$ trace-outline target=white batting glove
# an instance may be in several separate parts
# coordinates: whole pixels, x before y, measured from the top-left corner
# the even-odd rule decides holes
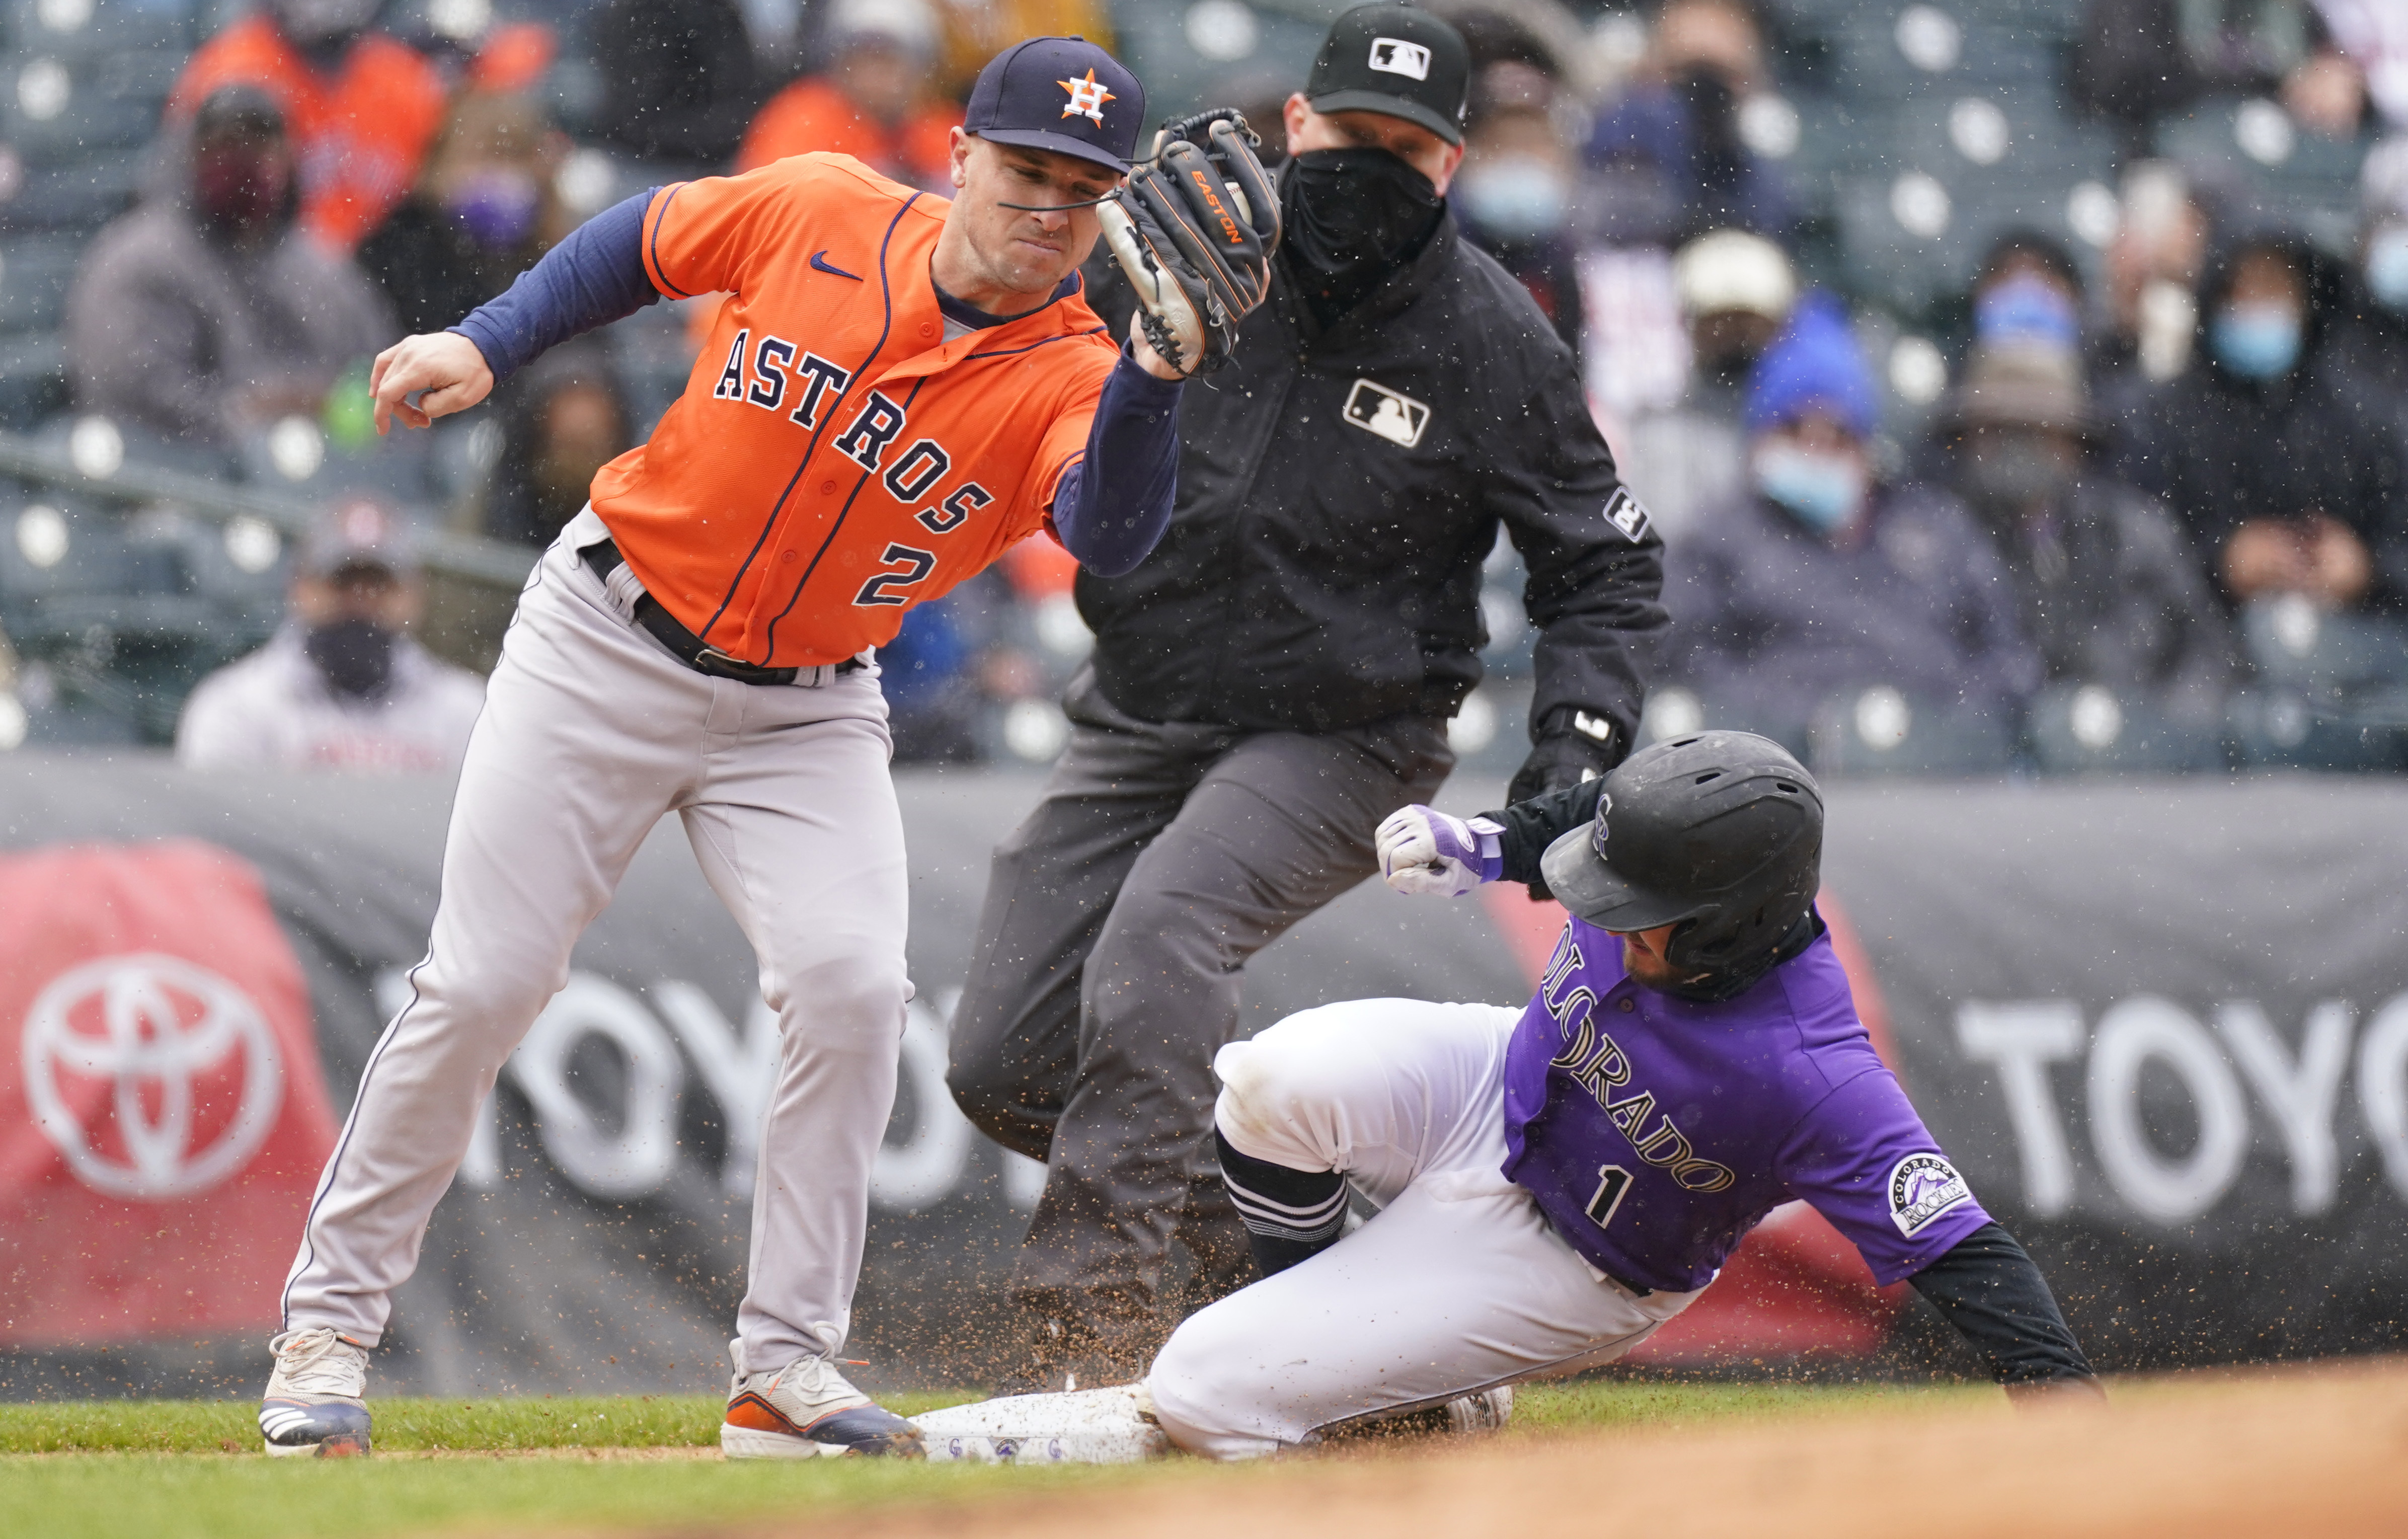
[[[1384,881],[1396,891],[1410,896],[1462,896],[1501,874],[1501,826],[1483,817],[1467,821],[1417,803],[1399,810],[1382,822],[1376,832],[1376,847]]]

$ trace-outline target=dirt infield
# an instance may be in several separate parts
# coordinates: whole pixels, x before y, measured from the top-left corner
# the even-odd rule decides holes
[[[1240,1472],[1172,1472],[1127,1489],[998,1501],[969,1515],[953,1505],[811,1523],[810,1532],[908,1539],[1125,1539],[1135,1534],[1217,1539],[1329,1539],[1337,1535],[1498,1533],[1871,1539],[2177,1535],[2184,1539],[2408,1534],[2408,1359],[2375,1363],[2125,1383],[2109,1408],[2065,1406],[2017,1415],[2003,1405],[1934,1408],[1621,1435],[1579,1434],[1506,1442],[1473,1451],[1318,1459]],[[792,1528],[745,1529],[766,1538]]]

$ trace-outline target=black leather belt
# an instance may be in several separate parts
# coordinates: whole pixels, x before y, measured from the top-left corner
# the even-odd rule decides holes
[[[750,664],[707,644],[677,620],[651,594],[640,594],[634,608],[634,619],[690,668],[703,674],[754,684],[792,684],[803,670],[795,667],[774,668]],[[579,556],[605,583],[625,562],[613,541],[607,540],[582,548]],[[856,672],[867,666],[856,656],[832,666],[835,675]]]

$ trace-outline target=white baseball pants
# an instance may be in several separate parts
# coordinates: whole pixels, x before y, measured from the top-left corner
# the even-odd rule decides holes
[[[871,1165],[890,1116],[908,999],[905,956],[908,902],[902,823],[889,773],[885,704],[873,669],[783,687],[714,679],[690,669],[632,620],[575,553],[609,535],[590,508],[550,547],[523,596],[466,753],[452,818],[428,956],[409,974],[413,994],[369,1057],[352,1110],[319,1184],[283,1299],[287,1328],[326,1325],[373,1346],[386,1326],[390,1291],[412,1273],[433,1208],[452,1179],[500,1067],[566,978],[573,942],[608,903],[636,851],[665,813],[678,812],[707,879],[753,944],[763,996],[781,1019],[781,1053],[761,1134],[748,1279],[733,1345],[738,1372],[775,1369],[801,1355],[834,1356],[844,1340],[863,1248]]]
[[[1215,1113],[1220,1130],[1241,1153],[1299,1170],[1338,1170],[1382,1211],[1312,1259],[1225,1298],[1183,1321],[1158,1356],[1146,1380],[1160,1424],[1182,1448],[1225,1460],[1268,1454],[1347,1419],[1426,1406],[1499,1385],[1575,1372],[1615,1359],[1687,1305],[1697,1293],[1633,1295],[1589,1266],[1551,1229],[1529,1195],[1504,1177],[1502,1066],[1518,1010],[1387,999],[1338,1003],[1290,1016],[1254,1038],[1223,1046],[1213,1065],[1223,1084]]]

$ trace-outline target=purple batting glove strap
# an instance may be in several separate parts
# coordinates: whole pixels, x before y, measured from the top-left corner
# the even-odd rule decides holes
[[[1429,818],[1438,855],[1442,858],[1457,860],[1478,874],[1483,883],[1497,881],[1502,872],[1501,837],[1504,831],[1502,826],[1482,816],[1466,821],[1435,813]]]

